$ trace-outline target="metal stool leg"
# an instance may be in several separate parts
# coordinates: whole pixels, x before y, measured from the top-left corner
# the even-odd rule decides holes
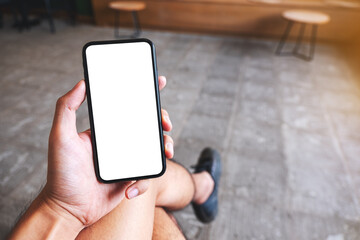
[[[281,55],[282,54],[281,51],[283,47],[285,44],[287,38],[290,32],[294,22],[290,21],[289,21],[285,30],[277,47],[276,52],[277,55]]]
[[[114,37],[116,38],[120,38],[119,33],[119,12],[117,11],[115,11],[114,20]]]
[[[133,35],[131,36],[134,38],[138,37],[140,35],[141,31],[140,24],[138,18],[137,12],[136,11],[132,11],[133,22],[134,24],[135,30]]]
[[[55,33],[55,27],[53,19],[53,15],[51,5],[50,0],[45,0],[45,4],[47,12],[47,15],[50,27],[50,31],[51,33]]]
[[[138,18],[137,12],[135,11],[133,11],[131,12],[133,20],[134,28],[134,33],[129,36],[120,36],[119,29],[119,15],[120,15],[119,11],[115,11],[115,18],[114,31],[114,35],[116,39],[125,38],[134,38],[138,37],[141,33],[141,29],[140,24]]]
[[[316,42],[317,29],[317,25],[315,23],[312,27],[311,45],[310,48],[310,54],[308,58],[309,61],[313,59],[315,50]]]
[[[293,50],[293,54],[295,55],[299,55],[298,52],[301,45],[304,34],[305,28],[305,23],[301,23],[301,24],[298,37],[296,43],[296,44]]]
[[[310,42],[310,47],[309,54],[307,55],[299,53],[298,50],[301,44],[304,33],[304,29],[301,29],[301,33],[299,35],[298,39],[300,39],[297,43],[296,47],[294,49],[294,55],[297,57],[307,61],[311,61],[313,59],[315,48],[316,40],[317,26],[315,23],[312,27],[312,30]],[[306,27],[301,27],[304,28]]]
[[[292,55],[307,61],[311,61],[313,59],[315,50],[316,43],[317,27],[319,27],[315,24],[313,24],[312,29],[310,44],[310,50],[309,55],[307,55],[300,53],[299,52],[301,46],[303,41],[306,25],[305,23],[301,23],[299,31],[299,34],[297,38],[296,43],[294,47],[292,52],[282,52],[283,46],[284,46],[294,22],[290,21],[289,22],[283,35],[277,47],[276,52],[277,55]]]

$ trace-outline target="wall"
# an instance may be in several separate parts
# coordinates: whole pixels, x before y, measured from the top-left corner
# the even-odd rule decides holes
[[[331,16],[331,22],[319,28],[319,39],[331,41],[348,41],[354,38],[360,31],[356,23],[360,23],[360,9],[337,8],[333,6],[324,6],[320,0],[308,0],[304,1],[299,5],[299,1],[291,0],[285,3],[277,4],[270,4],[258,3],[259,0],[154,0],[144,0],[147,4],[147,9],[139,13],[140,20],[143,27],[147,28],[169,30],[206,33],[268,37],[279,37],[284,30],[286,23],[282,18],[281,14],[284,10],[292,8],[304,8],[304,3],[308,9],[320,10],[327,13]],[[109,0],[92,0],[94,12],[95,21],[97,25],[106,26],[112,26],[114,21],[114,13],[108,7]],[[124,26],[131,26],[131,18],[130,14],[124,13],[121,17],[121,21]]]

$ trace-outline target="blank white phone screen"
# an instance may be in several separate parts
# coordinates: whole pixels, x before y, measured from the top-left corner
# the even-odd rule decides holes
[[[100,177],[107,181],[111,180],[153,175],[159,174],[163,169],[161,144],[157,108],[151,45],[146,42],[134,42],[132,43],[119,43],[95,45],[88,46],[85,52],[86,56],[94,125],[96,141],[99,172]]]

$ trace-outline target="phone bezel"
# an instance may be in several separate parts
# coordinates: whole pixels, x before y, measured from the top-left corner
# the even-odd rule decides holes
[[[110,183],[122,181],[126,181],[137,180],[160,177],[165,173],[166,169],[166,158],[164,149],[163,130],[162,125],[160,96],[158,82],[158,75],[156,57],[156,52],[155,47],[152,41],[148,39],[144,38],[140,38],[136,39],[111,40],[99,41],[92,41],[87,43],[83,46],[82,53],[83,61],[84,75],[86,86],[86,90],[88,107],[91,135],[95,173],[98,180],[103,183]],[[106,180],[102,179],[100,174],[97,149],[96,144],[96,132],[94,124],[91,98],[91,94],[89,80],[87,62],[86,54],[86,50],[89,46],[98,45],[116,44],[129,43],[136,43],[138,42],[144,42],[150,45],[151,49],[153,71],[154,77],[154,84],[156,100],[158,122],[161,153],[162,169],[160,173],[158,174],[142,176],[136,176],[128,178],[122,178],[118,179]]]

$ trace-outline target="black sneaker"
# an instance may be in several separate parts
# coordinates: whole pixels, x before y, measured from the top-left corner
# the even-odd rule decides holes
[[[206,171],[210,174],[214,181],[214,187],[213,191],[207,200],[202,204],[198,205],[193,202],[192,204],[195,214],[200,221],[204,223],[208,223],[214,220],[217,215],[218,211],[218,190],[219,182],[221,174],[221,161],[220,154],[216,150],[209,148],[205,148],[201,153],[197,163],[194,167],[195,169],[195,173],[200,173],[198,172]]]

